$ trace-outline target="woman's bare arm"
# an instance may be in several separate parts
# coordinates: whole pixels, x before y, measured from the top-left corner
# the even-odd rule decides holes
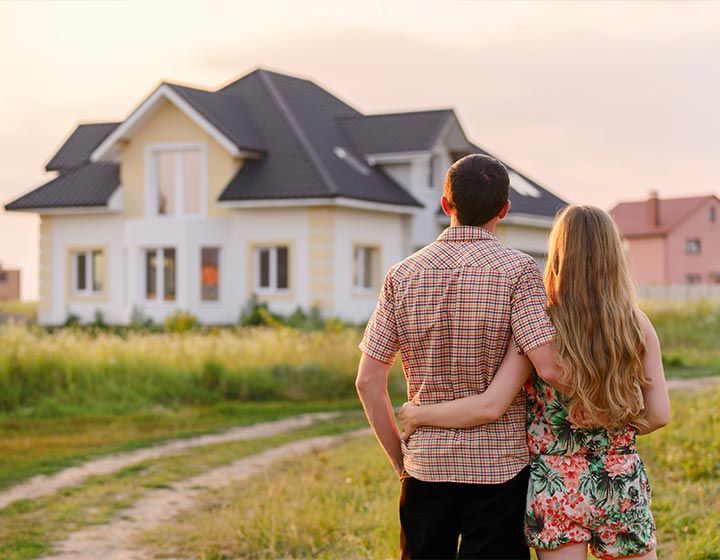
[[[649,386],[642,388],[645,409],[644,414],[649,426],[638,427],[638,434],[648,434],[666,425],[670,418],[670,400],[663,367],[660,343],[653,325],[643,313],[640,320],[646,344],[646,352],[644,360],[644,367],[645,375],[650,382]]]
[[[532,369],[531,363],[525,356],[518,354],[511,342],[501,365],[487,390],[480,394],[432,405],[419,406],[412,403],[406,403],[401,409],[399,415],[403,430],[403,436],[406,440],[418,427],[423,425],[450,428],[464,428],[492,422],[501,417],[507,410],[527,379]]]

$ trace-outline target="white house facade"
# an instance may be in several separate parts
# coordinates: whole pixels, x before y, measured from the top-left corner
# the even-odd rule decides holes
[[[58,176],[6,206],[7,210],[33,212],[41,216],[39,322],[48,325],[62,324],[71,314],[92,322],[99,312],[108,323],[126,324],[140,317],[160,321],[177,310],[191,311],[203,324],[233,324],[253,296],[280,314],[317,308],[325,315],[360,323],[370,317],[385,270],[415,250],[435,239],[448,220],[438,209],[445,171],[459,156],[484,151],[470,142],[452,110],[363,115],[311,81],[258,69],[214,92],[164,82],[122,122],[78,125],[45,167]],[[542,260],[552,217],[565,202],[510,167],[512,213],[497,231],[501,240]]]

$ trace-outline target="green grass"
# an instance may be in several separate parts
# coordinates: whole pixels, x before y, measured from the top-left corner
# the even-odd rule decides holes
[[[0,511],[0,557],[4,560],[27,560],[49,552],[53,543],[64,538],[71,532],[88,525],[106,523],[122,509],[131,505],[148,489],[167,487],[171,483],[279,445],[306,438],[324,435],[333,435],[368,425],[363,416],[357,413],[349,413],[342,418],[318,424],[269,438],[206,446],[175,455],[146,461],[113,474],[88,478],[82,485],[65,489],[53,495],[35,500],[18,502]]]
[[[72,329],[62,329],[50,332],[39,328],[5,325],[0,327],[0,413],[24,414],[28,416],[55,416],[90,412],[123,414],[156,406],[205,405],[222,401],[290,401],[325,400],[351,397],[355,395],[354,381],[359,355],[357,347],[361,334],[357,329],[302,331],[289,328],[232,328],[183,333],[145,332],[141,331],[113,332]],[[404,388],[399,365],[395,367],[394,390],[402,392]]]
[[[646,301],[641,305],[647,313],[656,329],[662,345],[664,363],[669,377],[693,377],[711,375],[720,375],[720,303],[707,301],[691,302],[676,302]]]
[[[316,454],[285,465],[271,477],[256,477],[253,481],[206,493],[196,511],[147,532],[142,540],[158,558],[168,555],[216,560],[232,558],[395,558],[398,551],[397,503],[399,484],[374,438],[364,438],[330,451]],[[640,449],[648,469],[653,491],[653,508],[658,523],[659,558],[694,560],[720,559],[720,447],[720,389],[673,393],[673,419],[669,428],[640,439]]]
[[[227,427],[247,425],[310,412],[332,410],[359,410],[360,406],[356,398],[342,401],[297,403],[278,402],[246,403],[222,402],[214,405],[199,407],[181,407],[173,409],[155,408],[125,415],[84,415],[55,418],[0,418],[0,490],[37,474],[48,474],[97,456],[113,452],[126,451],[170,439],[185,437],[219,430]]]
[[[15,301],[0,301],[0,314],[7,314],[21,317],[26,320],[33,322],[36,320],[37,314],[37,302]]]

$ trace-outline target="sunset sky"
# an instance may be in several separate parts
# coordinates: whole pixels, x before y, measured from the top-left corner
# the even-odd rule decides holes
[[[45,163],[78,122],[114,121],[123,119],[161,79],[213,89],[259,66],[310,78],[366,113],[454,107],[470,138],[570,201],[593,203],[609,209],[616,201],[644,197],[650,189],[664,196],[720,192],[720,2],[590,2],[376,1],[154,1],[0,1],[0,204],[46,181]],[[37,224],[34,217],[0,214],[0,263],[24,268],[23,296],[32,300],[37,294]]]

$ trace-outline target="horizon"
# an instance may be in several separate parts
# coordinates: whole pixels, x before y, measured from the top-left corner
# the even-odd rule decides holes
[[[642,200],[655,189],[661,198],[718,194],[717,155],[720,151],[718,98],[720,78],[707,70],[720,64],[720,4],[673,2],[622,3],[474,2],[399,2],[387,7],[379,2],[341,8],[330,2],[311,2],[300,7],[288,2],[272,2],[250,8],[215,1],[200,5],[123,2],[101,3],[4,3],[0,5],[0,45],[14,56],[1,60],[0,129],[0,202],[4,204],[50,179],[43,166],[78,123],[122,121],[161,80],[213,90],[257,67],[308,78],[364,113],[454,108],[469,138],[569,202],[594,204],[609,209],[620,201]],[[0,212],[0,264],[23,270],[23,300],[37,296],[37,218]],[[169,6],[174,16],[158,42],[157,28],[166,22]],[[582,36],[583,44],[567,43],[567,36]]]

